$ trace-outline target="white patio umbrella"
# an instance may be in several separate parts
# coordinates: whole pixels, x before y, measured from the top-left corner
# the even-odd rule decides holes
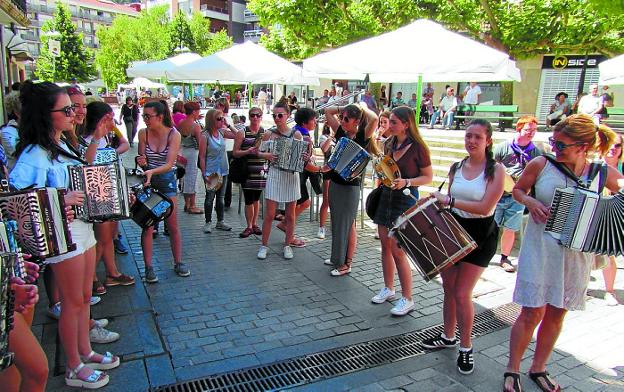
[[[127,69],[126,72],[129,77],[140,77],[157,79],[160,78],[165,78],[165,72],[179,66],[192,62],[201,58],[200,54],[192,53],[183,53],[164,60],[152,62],[136,65]]]
[[[133,88],[137,89],[144,88],[152,89],[150,88],[166,88],[165,84],[154,82],[146,78],[140,77],[136,77],[131,83],[127,84],[120,84],[117,86],[126,89]]]
[[[302,68],[272,53],[253,42],[248,41],[244,43],[236,45],[208,56],[174,68],[165,72],[167,79],[171,81],[176,81],[196,83],[209,82],[219,82],[223,84],[243,83],[270,83],[312,85],[319,85],[318,78],[304,76]]]
[[[362,80],[367,74],[372,82],[414,82],[420,79],[428,81],[493,81],[512,80],[521,81],[520,72],[508,55],[457,33],[448,30],[436,23],[425,19],[421,19],[396,30],[367,39],[309,58],[303,62],[304,71],[314,72],[321,77],[335,77],[346,74],[359,75]],[[415,47],[414,40],[427,36],[429,39],[420,39]]]
[[[607,85],[624,85],[624,55],[620,55],[609,60],[603,62],[599,64],[600,78],[600,84]]]

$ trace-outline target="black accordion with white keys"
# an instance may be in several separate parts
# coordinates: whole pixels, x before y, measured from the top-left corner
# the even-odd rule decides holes
[[[27,189],[12,192],[0,193],[0,210],[4,220],[14,220],[17,224],[16,238],[23,251],[38,258],[43,258],[61,255],[73,251],[77,246],[73,243],[65,210],[65,204],[64,197],[67,190],[48,187]]]
[[[583,252],[605,255],[621,256],[624,251],[624,192],[620,191],[616,195],[605,196],[590,190],[574,187],[556,189],[550,209],[550,214],[546,223],[545,230],[561,243],[564,247]]]
[[[114,162],[103,164],[68,166],[70,181],[70,191],[84,191],[86,195],[82,206],[76,206],[76,217],[82,220],[90,222],[98,222],[128,219],[130,215],[130,211],[128,187],[125,170],[120,160]]]

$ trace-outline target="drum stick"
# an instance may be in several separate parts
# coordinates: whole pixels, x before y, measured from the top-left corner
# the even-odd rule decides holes
[[[407,196],[411,197],[414,201],[418,202],[418,198],[417,198],[413,195],[408,187],[407,187],[403,189],[402,193]]]

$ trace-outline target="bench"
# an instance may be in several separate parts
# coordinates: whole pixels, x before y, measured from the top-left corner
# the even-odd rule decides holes
[[[496,120],[499,124],[499,130],[504,131],[504,126],[501,122],[510,122],[512,123],[520,117],[516,116],[518,112],[518,105],[462,105],[457,108],[457,113],[464,111],[473,111],[473,115],[461,115],[457,114],[453,117],[456,122],[456,129],[459,129],[460,120],[464,120],[464,123],[473,119],[480,118],[490,120]]]
[[[624,107],[607,107],[607,112],[609,116],[608,118],[601,119],[602,123],[607,125],[616,130],[622,131],[624,128]]]

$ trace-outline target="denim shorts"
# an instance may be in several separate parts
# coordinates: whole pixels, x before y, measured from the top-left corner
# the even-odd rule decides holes
[[[414,205],[416,202],[412,197],[404,195],[402,190],[392,190],[389,188],[382,185],[382,193],[379,201],[379,205],[375,213],[373,222],[391,229],[394,225],[394,221],[402,214]],[[410,187],[411,193],[417,199],[419,195],[417,187]]]
[[[171,170],[165,173],[153,175],[151,179],[151,187],[159,191],[167,196],[171,198],[176,196],[177,192],[177,180],[176,175],[174,170]]]
[[[511,195],[503,195],[503,196],[498,203],[495,211],[494,218],[498,226],[516,232],[521,229],[524,210],[525,209],[524,205],[514,200]]]

